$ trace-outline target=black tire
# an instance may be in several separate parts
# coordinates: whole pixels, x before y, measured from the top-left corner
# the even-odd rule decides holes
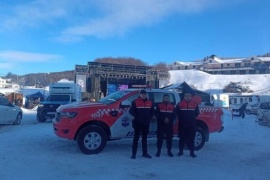
[[[248,110],[246,110],[246,114],[249,115],[251,114],[251,112],[248,108]]]
[[[107,143],[107,136],[104,130],[101,128],[97,126],[87,126],[80,131],[77,138],[77,143],[79,148],[81,152],[88,155],[91,154],[97,154],[101,152],[105,147]]]
[[[37,121],[40,122],[45,122],[46,120],[47,119],[41,116],[37,115]]]
[[[15,122],[14,120],[13,124],[17,125],[21,124],[22,117],[22,113],[19,113],[16,117]]]
[[[204,145],[206,141],[206,134],[202,128],[196,127],[196,133],[194,143],[194,150],[197,151],[201,149]]]

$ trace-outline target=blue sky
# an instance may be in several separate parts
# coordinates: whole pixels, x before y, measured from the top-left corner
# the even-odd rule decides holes
[[[10,0],[0,2],[0,76],[4,76],[9,72],[20,75],[31,73],[46,73],[69,70],[73,70],[76,64],[86,65],[88,61],[92,61],[97,58],[108,57],[131,57],[140,59],[149,65],[153,65],[162,62],[170,64],[176,61],[193,61],[214,54],[220,57],[248,57],[263,54],[270,52],[270,15],[269,10],[270,0],[138,0]]]

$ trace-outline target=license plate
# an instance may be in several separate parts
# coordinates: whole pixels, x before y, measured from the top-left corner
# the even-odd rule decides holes
[[[51,114],[55,115],[55,112],[49,112],[46,114]]]

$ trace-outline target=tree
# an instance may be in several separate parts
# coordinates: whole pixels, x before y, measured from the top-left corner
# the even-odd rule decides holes
[[[169,69],[166,63],[161,62],[155,65],[153,66],[160,71],[168,72],[169,70]]]
[[[223,92],[228,93],[250,93],[254,91],[250,89],[249,86],[243,85],[246,83],[236,82],[230,82],[230,84],[226,85],[224,88]]]
[[[102,58],[98,58],[93,61],[96,62],[102,63],[119,64],[130,65],[141,66],[146,66],[147,64],[142,61],[142,60],[129,57],[121,57],[115,58],[109,57],[106,57]]]

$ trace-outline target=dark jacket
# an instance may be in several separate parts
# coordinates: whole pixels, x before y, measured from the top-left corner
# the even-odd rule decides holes
[[[246,110],[246,108],[248,104],[249,103],[245,103],[238,109],[241,111]]]
[[[176,117],[175,106],[173,104],[169,103],[161,102],[163,103],[159,103],[156,107],[155,115],[157,119],[158,124],[164,125],[162,124],[166,123],[164,121],[166,117],[167,119],[168,117],[169,121],[168,125],[172,125],[173,123],[173,121]]]
[[[182,100],[184,101],[179,102],[176,107],[176,111],[179,121],[179,126],[178,124],[179,129],[188,127],[193,126],[195,127],[196,125],[196,119],[199,114],[199,109],[197,103],[196,103],[192,101],[188,102],[186,100]]]
[[[143,99],[139,97],[133,101],[129,110],[129,112],[134,118],[133,122],[145,125],[149,125],[150,121],[154,115],[154,108],[153,103],[149,100],[147,99],[143,100]]]

